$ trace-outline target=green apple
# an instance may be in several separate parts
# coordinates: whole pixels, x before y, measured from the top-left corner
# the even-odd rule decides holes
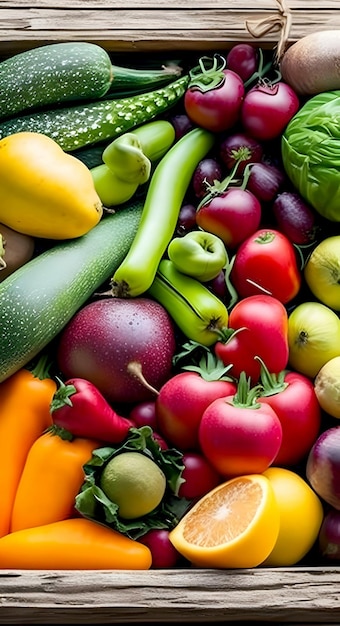
[[[289,364],[293,369],[311,378],[315,377],[321,368],[326,362],[335,357],[340,355],[340,319],[334,310],[320,302],[309,301],[305,301],[296,306],[289,315],[288,322]]]
[[[314,249],[307,260],[304,270],[305,279],[309,288],[315,297],[321,302],[336,311],[340,311],[340,234],[323,239]]]
[[[187,232],[184,236],[173,238],[169,244],[167,250],[169,258],[178,270],[183,273],[193,277],[202,282],[207,282],[217,277],[220,271],[224,268],[228,261],[228,256],[224,242],[217,236],[211,233],[201,230]]]

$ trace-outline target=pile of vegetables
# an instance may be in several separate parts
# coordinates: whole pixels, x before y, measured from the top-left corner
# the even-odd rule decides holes
[[[291,470],[313,490],[322,512],[310,543],[295,556],[273,553],[268,565],[289,565],[310,558],[316,563],[340,557],[340,409],[340,241],[339,130],[334,111],[339,107],[340,79],[332,64],[333,54],[339,55],[339,43],[325,31],[292,44],[278,64],[269,52],[250,44],[235,44],[226,55],[217,53],[183,69],[171,62],[159,71],[116,66],[102,47],[84,42],[49,45],[16,55],[0,63],[0,255],[0,436],[3,464],[0,528],[0,569],[139,569],[191,566],[171,542],[171,532],[191,506],[222,482],[242,475],[275,473],[275,466]],[[104,471],[121,454],[142,454],[162,473],[163,487],[161,500],[141,516],[125,515],[102,487]],[[330,57],[320,76],[316,68],[319,57],[308,52],[315,38]],[[299,65],[303,59],[308,66],[308,82]]]

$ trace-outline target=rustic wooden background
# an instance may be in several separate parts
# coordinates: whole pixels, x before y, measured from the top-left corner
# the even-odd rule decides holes
[[[238,41],[247,41],[251,36],[246,25],[247,21],[256,22],[269,19],[273,29],[263,33],[259,42],[263,46],[275,46],[279,40],[281,15],[280,0],[193,0],[122,0],[0,0],[0,53],[6,54],[37,45],[58,40],[88,40],[103,44],[108,50],[128,52],[170,50],[180,49],[184,50],[223,49]],[[291,21],[288,43],[316,30],[340,28],[340,0],[283,0],[283,4],[289,10]]]
[[[221,622],[240,625],[248,622],[323,626],[327,624],[340,624],[340,567],[328,565],[324,567],[306,567],[241,570],[167,570],[94,572],[32,571],[0,571],[0,624],[109,624],[190,623]],[[135,0],[0,0],[0,54],[3,58],[32,47],[57,41],[82,40],[97,42],[113,53],[165,53],[179,51],[223,50],[238,42],[251,41],[263,47],[277,48],[285,19],[280,2],[276,0],[221,0],[217,3],[212,0]],[[290,27],[286,40],[287,46],[308,33],[328,29],[340,29],[340,0],[287,0],[284,5],[289,8]],[[259,36],[250,35],[248,24]]]
[[[340,568],[332,567],[307,569],[298,567],[292,568],[237,570],[167,570],[95,572],[0,572],[0,624],[138,624],[142,626],[152,623],[211,623],[222,622],[232,626],[253,622],[263,625],[269,623],[312,626],[324,626],[328,624],[340,624]]]

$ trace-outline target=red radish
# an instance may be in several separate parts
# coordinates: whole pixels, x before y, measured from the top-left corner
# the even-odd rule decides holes
[[[152,559],[151,569],[169,569],[176,566],[181,558],[180,554],[171,543],[169,539],[169,529],[151,529],[137,540],[150,548]]]
[[[219,149],[219,154],[222,161],[229,170],[232,170],[234,166],[238,163],[238,166],[236,170],[237,174],[241,174],[248,163],[259,162],[263,155],[263,148],[261,143],[246,133],[234,133],[228,135],[221,141]]]
[[[319,533],[318,542],[321,555],[327,559],[334,561],[335,560],[340,561],[340,511],[335,509],[331,509],[325,514]]]
[[[57,362],[60,370],[65,378],[81,377],[93,382],[110,403],[133,403],[154,398],[160,387],[172,376],[172,361],[176,348],[176,343],[174,325],[171,318],[163,306],[147,297],[133,298],[129,299],[109,297],[101,298],[86,305],[76,313],[60,334],[57,347]]]
[[[201,417],[205,409],[214,399],[234,392],[236,388],[235,384],[226,380],[206,380],[197,372],[188,372],[178,373],[168,380],[161,388],[156,400],[157,421],[160,432],[168,442],[182,450],[194,450],[199,451],[198,432]]]
[[[166,441],[165,440],[158,432],[155,431],[154,430],[152,435],[155,441],[157,441],[157,442],[162,450],[165,450],[169,448],[169,447]]]
[[[201,452],[196,452],[188,451],[183,454],[182,460],[184,467],[181,477],[185,482],[181,483],[178,493],[178,497],[183,497],[189,500],[200,498],[220,483],[222,479],[220,475],[216,470]]]
[[[75,437],[93,438],[110,443],[119,443],[124,440],[133,424],[130,420],[118,414],[111,406],[94,384],[81,378],[73,378],[61,383],[53,397],[50,408],[53,422],[56,426],[66,429]]]
[[[227,67],[237,73],[241,77],[243,81],[247,81],[257,70],[259,61],[257,48],[247,43],[240,43],[234,45],[228,53],[227,58]]]
[[[219,195],[213,196],[204,203],[204,199],[198,208],[196,216],[196,223],[201,229],[214,234],[221,238],[227,247],[233,249],[239,246],[242,242],[253,234],[259,228],[262,215],[262,207],[257,197],[249,191],[240,187],[231,187]]]
[[[307,204],[298,193],[294,192],[284,191],[277,196],[273,204],[272,209],[274,215],[280,231],[284,233],[290,240],[293,243],[300,245],[308,244],[314,241],[316,236],[317,225],[316,214],[310,205]]]
[[[311,449],[308,456],[306,467],[306,476],[314,491],[327,503],[335,509],[340,510],[340,456],[339,452],[340,448],[340,426],[335,426],[327,429],[321,433]]]
[[[192,204],[187,203],[182,205],[180,209],[176,227],[176,236],[180,236],[184,235],[188,232],[196,228],[196,207]]]
[[[251,191],[261,202],[269,202],[275,199],[276,196],[284,182],[285,176],[281,169],[275,166],[264,162],[254,163],[251,167],[249,177],[247,183],[247,189]]]
[[[226,276],[225,271],[223,268],[216,277],[212,280],[207,283],[207,285],[215,295],[220,298],[224,302],[226,302],[227,298],[230,297],[226,283]]]
[[[170,122],[173,126],[175,130],[175,141],[178,141],[181,137],[192,129],[193,125],[191,121],[188,116],[184,113],[185,114],[176,114],[170,118]]]
[[[155,400],[147,400],[147,401],[136,403],[132,408],[129,413],[129,417],[137,428],[145,425],[150,426],[153,430],[157,430],[157,422],[155,404]]]
[[[223,173],[221,165],[217,159],[212,157],[206,157],[199,162],[195,169],[192,179],[192,185],[195,196],[199,199],[203,198],[206,194],[210,185],[214,184],[215,181],[221,181]]]

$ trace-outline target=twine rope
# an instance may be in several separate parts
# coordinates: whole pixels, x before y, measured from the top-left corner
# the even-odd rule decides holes
[[[276,0],[279,7],[279,13],[274,15],[274,14],[259,20],[246,20],[246,27],[249,33],[255,38],[260,38],[266,35],[267,33],[275,31],[280,31],[280,35],[278,43],[276,47],[275,60],[277,64],[278,64],[285,50],[289,36],[292,23],[292,13],[285,0]]]

